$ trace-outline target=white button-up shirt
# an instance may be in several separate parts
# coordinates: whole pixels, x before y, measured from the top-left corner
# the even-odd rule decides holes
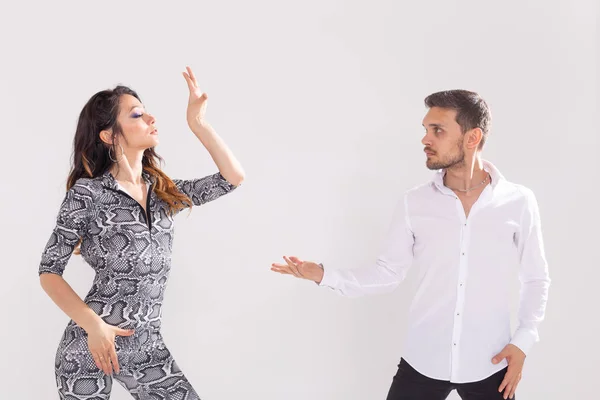
[[[544,316],[550,281],[544,251],[538,206],[532,190],[510,182],[489,162],[484,160],[484,169],[491,175],[491,184],[485,188],[466,217],[461,201],[443,182],[444,170],[438,171],[431,182],[409,190],[398,203],[383,249],[375,264],[361,269],[326,269],[320,285],[329,287],[346,296],[356,296],[392,291],[405,277],[411,264],[418,268],[418,288],[409,312],[408,330],[402,357],[419,372],[431,378],[459,383],[480,381],[507,366],[506,360],[494,365],[490,360],[510,342],[527,354],[538,337],[538,325]],[[521,289],[517,328],[513,335],[510,328],[509,291],[510,281],[516,273],[518,267]]]

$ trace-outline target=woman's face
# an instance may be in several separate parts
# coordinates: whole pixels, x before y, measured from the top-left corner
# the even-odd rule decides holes
[[[156,120],[151,114],[147,113],[142,103],[136,97],[129,95],[122,95],[120,101],[119,114],[117,120],[121,128],[122,136],[117,138],[117,143],[123,146],[124,151],[137,150],[144,150],[154,147],[159,143],[158,132],[154,125]]]

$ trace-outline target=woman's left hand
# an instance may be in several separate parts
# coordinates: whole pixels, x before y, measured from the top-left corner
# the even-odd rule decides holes
[[[207,98],[206,93],[203,93],[199,87],[195,76],[190,67],[186,67],[187,72],[183,72],[183,75],[186,80],[190,92],[189,95],[189,99],[187,111],[187,121],[189,126],[193,131],[198,128],[200,128],[206,124],[204,118],[206,110]]]

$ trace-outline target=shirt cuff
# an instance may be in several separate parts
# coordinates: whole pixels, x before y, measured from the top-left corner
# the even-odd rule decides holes
[[[323,287],[335,288],[335,285],[337,281],[337,279],[335,275],[335,271],[328,268],[323,267],[324,273],[321,282],[316,285]]]
[[[530,351],[532,347],[538,340],[538,335],[530,330],[524,329],[518,329],[513,336],[510,343],[514,345],[523,351],[527,355]]]

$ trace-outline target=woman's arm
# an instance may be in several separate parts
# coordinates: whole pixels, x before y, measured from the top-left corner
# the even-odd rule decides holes
[[[40,276],[40,283],[43,289],[57,306],[78,325],[88,332],[94,329],[99,325],[103,323],[102,319],[87,305],[64,279],[62,276],[52,273],[42,273]]]
[[[192,130],[195,135],[201,142],[208,151],[219,170],[221,174],[228,182],[237,187],[241,184],[244,178],[244,172],[239,162],[228,147],[223,140],[207,122],[193,126]]]
[[[195,135],[201,142],[208,151],[223,177],[230,183],[235,186],[239,186],[244,178],[244,172],[240,164],[229,148],[221,138],[204,118],[206,109],[207,95],[200,90],[195,76],[188,66],[187,71],[183,73],[190,91],[187,112],[187,121],[190,128]]]

